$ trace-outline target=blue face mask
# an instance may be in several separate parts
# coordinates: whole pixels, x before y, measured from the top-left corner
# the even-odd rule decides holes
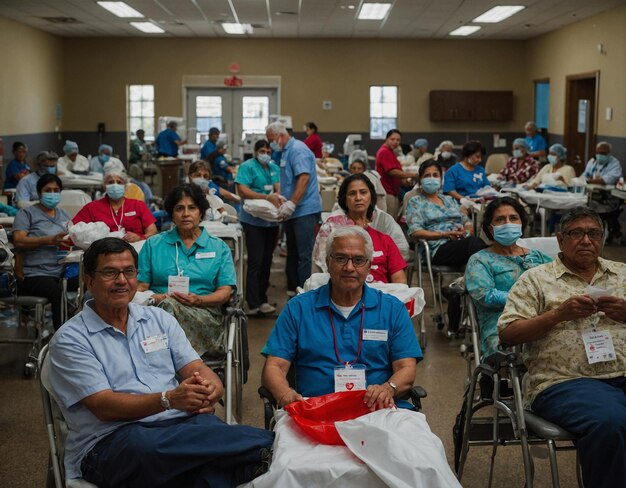
[[[556,155],[548,155],[547,157],[549,164],[551,164],[553,166],[557,164],[558,164],[558,159]]]
[[[54,167],[46,167],[46,172],[49,174],[55,174],[57,173],[57,169],[55,165]]]
[[[267,154],[258,154],[257,159],[261,164],[266,165],[270,162],[271,158],[271,155]]]
[[[514,157],[517,158],[522,158],[524,154],[522,150],[518,149],[514,149],[513,154]]]
[[[280,146],[277,142],[273,141],[269,143],[271,148],[274,152],[279,152],[282,150]]]
[[[495,241],[503,246],[510,246],[514,244],[522,235],[522,228],[521,224],[507,223],[509,224],[505,224],[493,227],[493,233]]]
[[[603,165],[607,163],[609,159],[609,156],[605,154],[596,154],[595,158],[597,162],[599,165]]]
[[[106,185],[106,194],[108,195],[110,199],[115,200],[119,200],[124,194],[125,190],[125,186],[120,184],[108,184],[110,185]]]
[[[436,177],[426,177],[421,180],[420,184],[422,189],[429,194],[433,194],[438,192],[441,187],[441,180]]]
[[[98,157],[100,162],[104,165],[106,163],[110,160],[110,155],[104,154],[100,154]]]
[[[43,192],[41,195],[41,204],[45,207],[49,209],[54,209],[60,202],[61,198],[61,194],[58,192]]]

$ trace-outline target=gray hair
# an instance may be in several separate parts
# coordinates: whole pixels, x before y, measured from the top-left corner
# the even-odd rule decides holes
[[[537,130],[537,126],[535,122],[533,121],[527,121],[524,127],[526,128],[528,126],[536,130]]]
[[[443,152],[443,147],[445,146],[449,146],[454,147],[454,143],[450,140],[443,140],[436,149],[436,151],[441,152]]]
[[[109,176],[117,176],[124,180],[125,184],[128,184],[129,180],[129,178],[128,174],[114,167],[112,168],[106,168],[106,164],[105,167],[103,177],[103,184],[104,184]]]
[[[51,151],[42,151],[36,155],[36,162],[39,167],[42,163],[46,161],[52,160],[57,161],[59,156],[55,153]]]
[[[607,141],[601,141],[597,143],[596,148],[603,146],[607,147],[609,149],[609,153],[613,152],[612,151],[612,145]]]
[[[266,128],[266,133],[268,132],[274,135],[281,135],[288,134],[286,127],[283,123],[279,121],[277,121],[270,123]]]
[[[356,226],[345,226],[336,228],[331,232],[326,241],[326,257],[330,256],[333,246],[335,240],[339,238],[348,237],[359,237],[363,240],[367,259],[371,261],[373,257],[373,242],[367,231],[360,227],[355,225]]]
[[[580,219],[587,218],[591,219],[597,222],[601,229],[604,231],[603,223],[598,213],[594,210],[588,207],[584,206],[580,206],[568,210],[563,214],[560,223],[561,229],[561,233],[569,227],[570,227],[573,222]]]

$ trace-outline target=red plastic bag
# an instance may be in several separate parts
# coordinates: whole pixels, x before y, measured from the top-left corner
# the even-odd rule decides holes
[[[317,397],[312,397],[307,400],[288,404],[284,408],[297,425],[312,439],[322,444],[331,445],[345,445],[335,427],[335,422],[354,419],[371,412],[364,401],[366,390],[333,393]]]

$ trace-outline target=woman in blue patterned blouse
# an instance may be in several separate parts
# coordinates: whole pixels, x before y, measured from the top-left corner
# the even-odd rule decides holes
[[[479,323],[482,355],[487,357],[496,352],[499,346],[497,323],[506,303],[509,291],[518,278],[529,268],[552,261],[550,257],[538,250],[531,250],[519,246],[515,243],[522,236],[527,220],[526,212],[518,201],[508,196],[492,201],[486,208],[482,227],[485,234],[492,242],[489,247],[471,256],[466,267],[466,287],[474,302]]]

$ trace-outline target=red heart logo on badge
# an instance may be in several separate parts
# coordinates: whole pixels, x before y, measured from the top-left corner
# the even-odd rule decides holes
[[[349,383],[345,383],[347,384],[345,385],[347,390],[349,391],[353,389],[354,387],[354,383],[350,382]]]

